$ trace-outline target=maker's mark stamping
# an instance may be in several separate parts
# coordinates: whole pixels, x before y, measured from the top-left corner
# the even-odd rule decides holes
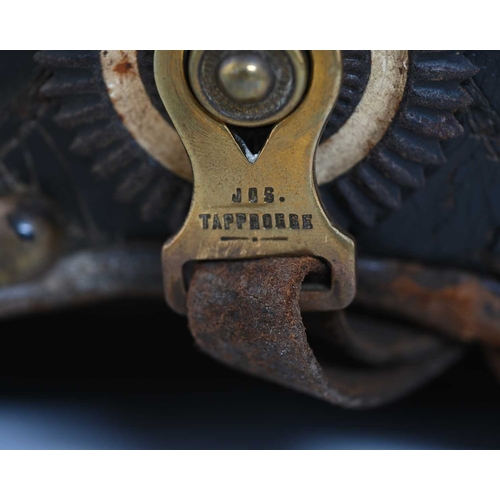
[[[253,204],[259,204],[259,199],[258,188],[252,187],[248,189],[248,197],[244,200],[242,194],[242,188],[237,188],[235,193],[231,196],[232,203],[240,204],[239,208],[240,212],[222,213],[205,213],[199,214],[202,229],[223,230],[230,230],[232,225],[235,224],[237,229],[246,234],[249,231],[276,229],[313,229],[312,214],[302,214],[284,213],[275,211],[271,212],[266,210],[262,212],[251,211]],[[275,200],[274,187],[264,187],[262,201],[265,204],[274,204]],[[229,239],[247,240],[258,241],[257,237],[248,237],[240,236],[232,238],[225,236],[221,236],[222,241],[229,241]],[[281,195],[278,199],[280,203],[284,204],[287,199]],[[282,241],[287,241],[289,237],[283,236],[275,237]],[[250,211],[242,212],[245,208],[245,202],[249,205]],[[264,241],[268,240],[268,237],[264,237]]]
[[[274,125],[265,144],[256,158],[247,158],[228,127],[201,105],[191,91],[185,72],[185,51],[156,51],[155,56],[155,77],[162,100],[183,142],[192,163],[194,182],[193,198],[187,219],[179,233],[164,245],[163,256],[166,297],[172,308],[181,313],[185,312],[186,285],[183,273],[184,265],[191,261],[258,258],[270,256],[286,256],[309,255],[321,258],[331,271],[331,287],[323,289],[304,290],[301,295],[301,306],[306,310],[332,310],[346,307],[352,300],[355,290],[355,253],[353,240],[333,225],[325,214],[317,193],[314,175],[314,156],[323,127],[338,95],[341,79],[340,51],[310,51],[309,86],[299,105]]]

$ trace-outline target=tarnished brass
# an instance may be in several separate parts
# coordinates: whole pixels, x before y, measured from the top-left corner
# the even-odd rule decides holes
[[[332,310],[347,307],[355,294],[355,249],[353,240],[331,224],[322,207],[316,189],[314,174],[314,156],[323,127],[337,97],[341,80],[341,61],[339,51],[310,51],[311,69],[308,90],[299,106],[288,116],[276,124],[258,157],[248,159],[243,153],[227,126],[209,115],[192,94],[184,70],[184,51],[155,51],[155,77],[160,95],[190,157],[194,175],[194,194],[187,220],[179,233],[165,244],[163,251],[164,278],[167,301],[175,311],[185,313],[186,284],[182,272],[186,263],[201,260],[247,259],[271,256],[311,255],[322,258],[331,270],[331,286],[326,289],[303,290],[300,303],[304,310]]]
[[[391,124],[403,98],[409,67],[409,56],[407,50],[372,50],[370,77],[362,99],[344,126],[319,146],[316,162],[317,183],[321,185],[330,182],[348,171],[366,156],[369,152],[382,138]],[[177,133],[153,105],[141,79],[136,50],[103,50],[101,54],[102,75],[108,91],[112,105],[120,117],[124,126],[145,151],[168,170],[192,183],[193,175],[188,158]],[[123,67],[131,68],[126,72],[116,70]]]
[[[238,126],[252,127],[263,126],[275,123],[282,119],[295,109],[302,97],[306,88],[308,76],[308,63],[304,52],[299,50],[265,51],[213,51],[195,50],[188,53],[188,79],[195,96],[205,109],[214,116],[225,123]]]
[[[245,54],[241,55],[231,55],[225,58],[221,63],[217,72],[217,78],[224,93],[233,100],[242,104],[258,102],[264,99],[269,93],[274,83],[274,76],[272,71],[268,64],[262,59],[250,54]]]

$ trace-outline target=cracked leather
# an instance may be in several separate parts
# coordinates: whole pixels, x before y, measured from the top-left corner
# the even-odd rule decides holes
[[[344,407],[365,408],[385,403],[405,394],[441,372],[460,357],[461,349],[457,345],[439,336],[405,324],[392,324],[387,320],[365,316],[358,312],[337,312],[305,315],[307,334],[299,306],[299,296],[303,280],[309,274],[319,274],[325,271],[320,261],[310,257],[282,258],[196,263],[188,291],[188,315],[190,328],[198,346],[213,358],[235,368]]]

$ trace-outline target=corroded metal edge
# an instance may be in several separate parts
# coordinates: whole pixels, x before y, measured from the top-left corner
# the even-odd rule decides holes
[[[354,113],[342,128],[319,147],[316,164],[317,179],[319,184],[328,182],[348,170],[363,158],[384,135],[392,120],[403,95],[408,67],[408,51],[372,51],[372,69],[368,85],[362,99]],[[122,118],[124,124],[138,143],[163,166],[185,179],[192,181],[192,171],[187,156],[175,131],[161,116],[152,104],[140,79],[137,61],[137,51],[115,51],[107,50],[101,52],[102,73],[116,111]],[[116,66],[124,61],[130,66],[126,72],[116,72]]]
[[[110,99],[116,111],[133,138],[152,156],[164,166],[183,179],[192,180],[192,171],[190,163],[181,141],[176,131],[163,118],[152,104],[140,77],[136,50],[128,51],[119,50],[115,51],[105,50],[100,53],[103,78],[107,87]],[[117,67],[124,69],[118,72]]]

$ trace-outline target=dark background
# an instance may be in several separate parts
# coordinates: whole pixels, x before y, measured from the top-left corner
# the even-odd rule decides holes
[[[48,315],[26,317],[2,323],[2,360],[0,368],[0,448],[99,449],[271,449],[496,449],[500,447],[500,388],[488,371],[479,350],[472,349],[460,364],[411,396],[383,408],[362,411],[342,410],[328,404],[230,370],[211,360],[195,348],[184,318],[171,313],[159,299],[146,302],[118,302]]]

